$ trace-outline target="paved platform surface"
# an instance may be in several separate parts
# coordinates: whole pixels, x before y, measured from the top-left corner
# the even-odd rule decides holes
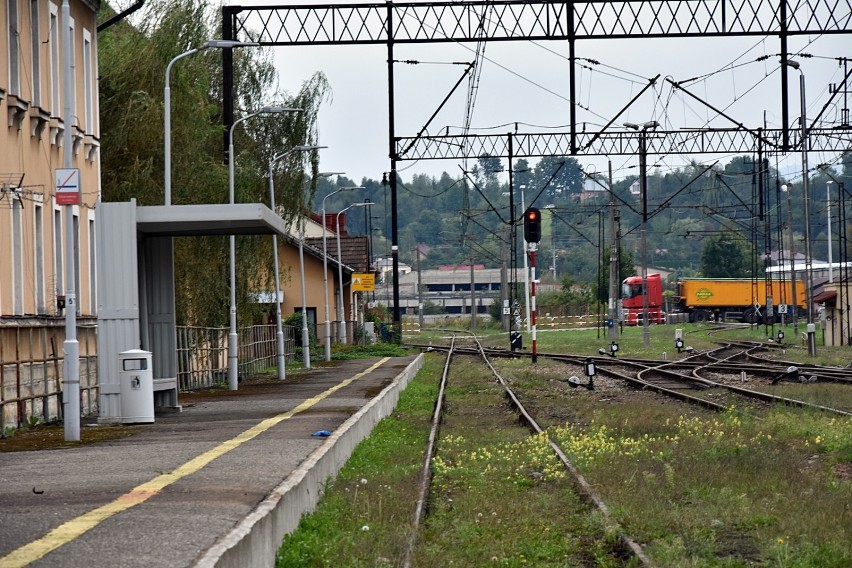
[[[0,453],[0,566],[87,567],[269,566],[280,537],[298,524],[298,517],[319,499],[323,482],[341,467],[356,444],[371,431],[375,423],[394,409],[398,394],[418,369],[421,358],[409,357],[345,361],[281,381],[270,379],[243,382],[238,391],[216,391],[180,396],[183,412],[157,416],[154,424],[136,426],[134,436],[70,449]],[[333,433],[327,438],[312,435],[322,429]]]

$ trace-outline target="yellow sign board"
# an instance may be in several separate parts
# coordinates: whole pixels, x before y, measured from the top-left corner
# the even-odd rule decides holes
[[[353,292],[364,291],[370,292],[375,290],[375,275],[372,273],[353,273],[352,280],[351,289]]]

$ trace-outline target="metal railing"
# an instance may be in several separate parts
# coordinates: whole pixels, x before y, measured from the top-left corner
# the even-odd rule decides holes
[[[200,389],[227,383],[228,336],[229,328],[223,326],[219,328],[181,326],[177,329],[178,387],[180,391]],[[275,325],[258,325],[239,329],[238,376],[243,377],[260,373],[277,365],[277,342]],[[291,326],[283,326],[286,360],[291,361],[295,353],[296,341],[296,330]]]

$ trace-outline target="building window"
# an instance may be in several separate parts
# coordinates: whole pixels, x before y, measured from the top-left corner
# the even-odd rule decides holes
[[[80,255],[80,225],[79,214],[75,213],[73,215],[73,238],[74,272],[75,298],[76,313],[79,317],[81,313],[81,307],[79,299],[81,296],[81,292]]]
[[[76,50],[75,35],[76,31],[74,18],[72,16],[69,23],[71,40],[70,45],[65,47],[70,50],[71,64],[73,68],[71,76],[71,116],[64,118],[67,127],[71,128],[76,125],[80,127],[79,119],[77,115],[77,99],[76,95],[77,91],[77,67]]]
[[[46,314],[45,293],[44,246],[44,236],[43,219],[44,209],[41,204],[37,203],[34,206],[34,222],[35,278],[36,314]]]
[[[12,229],[12,239],[13,305],[13,315],[24,315],[23,260],[23,210],[20,198],[12,194],[11,199]]]
[[[57,296],[64,294],[64,275],[63,252],[63,239],[62,212],[61,208],[57,206],[54,210],[53,227],[53,240],[54,248],[53,252],[54,260],[54,294]]]
[[[19,33],[18,0],[7,0],[8,44],[9,72],[9,93],[13,95],[20,95],[20,58]]]
[[[49,46],[50,60],[49,58],[50,69],[50,111],[51,115],[57,117],[61,116],[61,93],[60,86],[61,82],[60,65],[60,36],[58,8],[54,3],[49,3],[50,13]]]
[[[90,30],[83,28],[83,71],[84,93],[84,127],[86,132],[90,133],[94,133],[93,87],[92,43]]]
[[[97,283],[96,276],[96,243],[94,211],[88,210],[88,262],[89,284],[89,299],[90,303],[89,314],[97,314],[97,291],[96,287]]]
[[[30,26],[32,58],[32,104],[37,107],[41,107],[41,63],[40,59],[41,43],[40,29],[39,8],[39,0],[30,0]]]

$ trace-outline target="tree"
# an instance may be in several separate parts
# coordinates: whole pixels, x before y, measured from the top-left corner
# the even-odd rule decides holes
[[[102,138],[102,200],[123,202],[135,197],[139,205],[156,205],[164,203],[163,93],[165,68],[175,56],[202,45],[210,37],[219,37],[216,9],[206,0],[154,0],[145,5],[147,12],[138,29],[125,22],[108,28],[99,39],[99,73]],[[228,203],[228,171],[223,154],[221,50],[207,49],[180,60],[171,71],[172,204]],[[272,95],[277,79],[269,52],[253,48],[234,49],[235,107],[250,113],[272,98],[285,105],[302,109],[298,114],[287,113],[244,122],[235,131],[235,202],[267,202],[269,186],[265,177],[271,157],[298,144],[314,144],[317,112],[329,89],[321,73],[307,82],[296,96]],[[229,315],[220,307],[228,304],[228,239],[221,236],[175,239],[176,306],[178,323],[216,326],[226,324]],[[251,301],[249,292],[267,284],[258,278],[271,279],[271,238],[237,237],[238,313],[243,324],[258,320],[262,306]],[[306,198],[305,154],[297,153],[281,163],[275,174],[276,202],[283,217],[292,219],[304,209]]]
[[[721,235],[707,239],[702,254],[702,272],[705,278],[743,278],[752,276],[750,249],[738,235],[728,232]]]
[[[575,158],[562,156],[549,156],[541,159],[537,165],[531,183],[531,187],[527,187],[527,205],[531,205],[533,200],[541,192],[546,203],[554,203],[563,202],[571,197],[579,194],[582,190],[584,182],[584,177],[578,162]]]

